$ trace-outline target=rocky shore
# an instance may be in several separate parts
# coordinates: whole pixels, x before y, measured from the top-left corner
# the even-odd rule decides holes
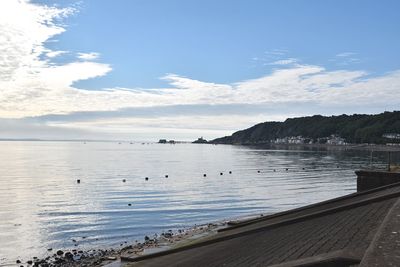
[[[223,222],[206,224],[187,229],[180,229],[176,231],[171,230],[152,236],[145,236],[142,242],[136,241],[132,243],[125,242],[120,244],[120,248],[81,250],[77,249],[61,250],[55,250],[51,249],[47,250],[53,254],[44,258],[34,257],[30,259],[17,259],[14,266],[23,267],[93,267],[98,267],[102,266],[111,267],[115,267],[124,266],[125,264],[121,262],[121,256],[134,257],[179,246],[193,242],[197,239],[215,234],[217,230],[226,226],[228,222]]]

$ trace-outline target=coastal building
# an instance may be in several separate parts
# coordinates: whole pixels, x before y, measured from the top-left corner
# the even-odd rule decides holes
[[[279,144],[287,144],[288,142],[288,138],[286,137],[282,138],[276,138],[276,139],[271,141],[272,143]]]
[[[330,135],[332,136],[328,137],[326,143],[332,145],[346,145],[346,143],[345,139],[340,137],[341,136],[335,135]]]
[[[291,137],[278,138],[274,140],[271,141],[271,143],[280,144],[304,144],[306,138],[304,138],[301,136],[289,136]]]
[[[390,139],[400,139],[400,134],[398,133],[385,133],[387,134],[383,134],[382,137]]]
[[[304,140],[306,139],[301,136],[296,136],[294,137],[289,137],[288,139],[288,143],[291,144],[304,144]]]

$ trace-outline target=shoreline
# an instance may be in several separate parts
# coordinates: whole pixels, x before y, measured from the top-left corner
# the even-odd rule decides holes
[[[153,236],[144,236],[143,242],[124,242],[121,248],[109,247],[105,248],[87,249],[72,248],[66,249],[50,249],[47,251],[53,253],[53,255],[41,258],[37,257],[26,259],[21,258],[15,259],[14,264],[5,264],[0,266],[8,266],[29,267],[31,266],[40,267],[118,267],[129,266],[130,262],[120,260],[124,257],[136,257],[147,255],[158,252],[192,244],[213,236],[221,229],[228,227],[233,223],[241,222],[258,218],[265,216],[265,214],[257,214],[253,215],[248,215],[222,220],[217,222],[198,225],[184,229],[179,229],[174,231],[170,230]]]
[[[255,218],[262,217],[264,214],[260,214],[233,218],[212,223],[197,225],[184,229],[179,229],[175,231],[170,230],[153,236],[144,236],[144,242],[125,242],[121,248],[112,247],[104,248],[95,248],[83,250],[78,248],[60,249],[48,249],[53,255],[41,258],[37,257],[26,259],[21,258],[15,259],[14,264],[11,263],[0,266],[22,266],[27,267],[31,266],[42,267],[87,267],[91,266],[96,267],[121,267],[130,263],[121,261],[121,257],[128,256],[141,256],[174,248],[191,244],[212,236],[220,229],[228,227],[230,222],[243,221]]]
[[[400,145],[390,145],[368,144],[353,144],[341,145],[319,144],[285,144],[263,143],[235,143],[231,144],[213,143],[208,143],[214,145],[225,145],[244,146],[261,148],[270,149],[301,150],[299,149],[309,150],[307,149],[316,150],[342,150],[363,151],[386,152],[400,152]]]

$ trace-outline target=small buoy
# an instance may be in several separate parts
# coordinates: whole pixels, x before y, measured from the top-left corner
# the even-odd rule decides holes
[[[288,171],[288,168],[286,168],[286,171]]]
[[[339,165],[337,165],[337,168],[339,168]]]
[[[260,173],[260,170],[256,171],[259,173]]]
[[[305,170],[304,166],[302,169],[303,170]]]
[[[78,179],[76,180],[78,184],[80,183],[80,179]]]
[[[129,203],[128,206],[131,206],[133,204]]]
[[[208,175],[204,174],[203,173],[203,177],[206,177]]]
[[[229,171],[229,174],[232,174],[232,171]]]
[[[168,178],[170,176],[166,175],[165,174],[165,178]]]
[[[126,179],[123,179],[122,182],[126,182]]]
[[[220,174],[221,175],[223,175],[222,171]]]
[[[145,177],[146,182],[148,180],[150,179],[147,177]]]

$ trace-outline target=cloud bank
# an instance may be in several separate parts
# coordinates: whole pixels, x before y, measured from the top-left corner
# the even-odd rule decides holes
[[[400,102],[400,69],[379,76],[373,75],[362,70],[328,70],[321,66],[301,64],[294,58],[277,60],[271,64],[280,67],[261,77],[227,84],[216,83],[198,80],[176,74],[168,74],[160,78],[168,84],[163,88],[103,88],[99,90],[88,90],[74,87],[74,82],[103,76],[113,70],[109,64],[96,62],[101,54],[94,52],[78,53],[75,61],[56,64],[52,59],[69,51],[52,51],[46,47],[46,43],[65,31],[62,20],[77,11],[71,8],[58,8],[35,4],[28,1],[2,0],[0,6],[0,119],[15,119],[22,123],[29,123],[24,119],[36,117],[46,127],[62,127],[70,129],[86,129],[92,131],[124,132],[128,133],[145,129],[162,132],[162,129],[175,129],[182,132],[186,129],[215,131],[219,134],[241,128],[263,120],[280,119],[296,115],[307,115],[315,113],[335,113],[360,111],[369,112],[371,108],[383,110],[398,106]],[[149,115],[155,110],[165,107],[175,107],[178,111],[181,106],[189,106],[194,110],[204,110],[202,114],[166,114],[151,118],[146,114],[132,116],[132,110],[146,109]],[[243,112],[232,116],[229,107],[252,106],[265,107],[249,113]],[[217,113],[211,114],[201,108],[205,106],[216,106],[220,107]],[[76,114],[86,114],[92,112],[97,116],[81,120]],[[338,58],[349,58],[355,54],[347,52],[338,54]],[[120,112],[118,118],[113,117],[120,111],[130,109],[131,113]],[[56,120],[50,115],[61,115]],[[303,107],[301,112],[295,107]],[[68,117],[76,117],[69,121]]]

